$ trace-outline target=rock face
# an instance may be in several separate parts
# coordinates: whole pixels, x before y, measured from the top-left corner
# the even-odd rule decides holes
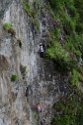
[[[47,35],[49,30],[53,29],[54,25],[53,20],[50,14],[46,8],[47,4],[44,0],[39,0],[37,1],[37,5],[33,6],[34,4],[33,0],[29,0],[28,3],[29,3],[31,8],[35,10],[37,14],[35,18],[32,18],[28,16],[23,7],[23,0],[0,0],[0,125],[34,125],[38,124],[49,125],[53,114],[52,113],[52,108],[53,104],[57,101],[62,94],[66,93],[66,89],[68,81],[66,77],[66,75],[62,76],[54,69],[54,65],[52,62],[45,58],[40,58],[39,53],[38,55],[39,43],[42,42],[46,47],[48,40]],[[9,23],[13,25],[13,30],[15,31],[15,35],[13,35],[9,32],[3,29],[3,24],[6,24],[5,23],[9,24]],[[38,113],[36,108],[38,103],[40,103],[42,112]],[[38,30],[36,24],[33,25],[33,20],[37,20],[40,26]],[[12,75],[18,76],[16,80],[11,80]],[[21,42],[22,46],[22,47],[19,46],[19,42]],[[42,10],[39,9],[42,8]]]

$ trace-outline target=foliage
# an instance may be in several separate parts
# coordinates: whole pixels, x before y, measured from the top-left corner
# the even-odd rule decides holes
[[[67,64],[69,64],[69,63],[71,59],[68,52],[56,41],[53,41],[52,46],[49,48],[48,49],[46,53],[49,57],[56,60],[60,63],[62,64],[63,63],[66,68]]]
[[[10,33],[14,36],[15,36],[15,32],[13,28],[12,24],[8,23],[4,23],[3,25],[3,29]]]
[[[3,23],[3,28],[8,31],[9,30],[12,28],[12,24],[6,23],[4,25]]]
[[[54,107],[55,113],[54,117],[52,120],[52,121],[51,125],[82,125],[83,123],[83,113],[82,108],[83,110],[82,99],[82,93],[76,89],[79,87],[79,83],[83,83],[83,70],[82,72],[83,66],[78,67],[78,63],[81,57],[83,60],[83,0],[49,0],[49,1],[51,8],[50,10],[52,11],[53,10],[52,16],[56,22],[56,24],[57,28],[52,32],[50,33],[49,38],[49,42],[47,52],[46,51],[47,56],[53,60],[56,60],[55,63],[58,62],[60,67],[62,68],[64,72],[64,65],[69,73],[68,73],[72,75],[68,76],[70,79],[71,86],[70,89],[69,87],[70,91],[67,96],[60,99],[59,102],[56,103]],[[62,40],[61,38],[62,36]],[[74,88],[75,86],[75,90]]]
[[[82,38],[80,36],[76,35],[72,38],[71,36],[67,36],[67,42],[65,44],[66,48],[70,53],[71,57],[72,56],[76,55],[77,57],[81,57],[82,55],[81,50],[80,52],[79,46],[81,42]],[[72,55],[71,54],[72,52]]]
[[[82,125],[83,121],[83,112],[82,107],[83,109],[82,100],[82,93],[75,88],[71,89],[73,88],[70,88],[71,92],[66,96],[68,97],[64,97],[60,99],[56,104],[55,102],[54,109],[56,113],[57,114],[53,117],[51,125]]]
[[[82,16],[82,10],[83,10],[81,6],[82,2],[81,0],[78,3],[78,0],[69,0],[71,1],[65,0],[59,0],[53,1],[55,0],[50,0],[49,2],[54,14],[54,21],[55,19],[57,28],[51,33],[50,33],[49,37],[49,41],[50,41],[48,46],[47,53],[46,51],[47,56],[53,60],[57,60],[55,62],[59,63],[59,65],[64,71],[64,68],[65,66],[68,71],[71,70],[73,79],[75,78],[74,76],[75,72],[71,69],[76,69],[79,75],[78,66],[79,59],[83,57],[83,35],[81,34],[83,30],[82,30],[78,33],[77,29],[78,25],[78,21],[80,20],[80,24],[82,24],[82,21],[80,15]],[[64,40],[61,40],[61,36],[62,38]],[[78,5],[79,3],[79,7]],[[78,79],[79,81],[79,78]],[[72,83],[73,85],[73,82]]]
[[[35,17],[36,15],[36,14],[35,10],[30,9],[30,7],[29,3],[25,2],[24,1],[23,6],[28,15],[28,16],[32,17],[30,16]]]
[[[79,34],[83,34],[83,0],[74,0],[75,6],[77,10],[78,14],[79,12],[79,17],[77,21],[76,30],[78,33]]]
[[[34,9],[30,9],[30,6],[28,2],[24,2],[23,5],[24,8],[28,15],[29,16],[32,18],[30,19],[32,23],[32,25],[36,26],[35,27],[35,30],[38,31],[40,27],[40,25],[38,21],[36,21],[38,20],[33,18],[36,18],[37,14],[37,13]],[[38,1],[34,1],[33,5],[34,4],[33,6],[36,6],[37,2]]]
[[[25,73],[27,68],[27,66],[24,66],[23,69],[24,74]]]
[[[79,80],[80,76],[79,72],[78,72],[74,69],[73,69],[71,77],[71,81],[72,85],[74,85],[78,87],[79,85]]]
[[[37,31],[38,30],[40,29],[40,25],[38,21],[37,20],[33,20],[33,22],[32,22],[34,25]]]
[[[13,82],[17,80],[18,76],[14,74],[11,76],[11,81],[13,81]]]
[[[22,74],[25,75],[27,67],[28,66],[25,66],[21,65],[20,68]]]
[[[80,109],[80,111],[79,109],[76,115],[76,125],[83,125],[83,110]]]

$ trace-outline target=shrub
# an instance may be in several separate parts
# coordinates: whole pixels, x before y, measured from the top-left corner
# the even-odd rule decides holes
[[[54,107],[53,107],[56,114],[55,115],[52,120],[51,125],[82,125],[83,121],[82,119],[83,115],[83,111],[82,108],[83,110],[82,99],[82,93],[75,88],[71,86],[69,87],[70,91],[67,96],[65,96],[61,98],[60,99],[57,103],[55,103]]]
[[[8,23],[4,23],[6,24],[3,24],[3,29],[10,33],[11,33],[14,37],[16,33],[15,32],[13,28],[12,24]]]
[[[83,125],[83,110],[80,109],[77,113],[76,116],[76,122],[77,124],[75,125]]]
[[[73,69],[70,82],[71,82],[71,84],[78,87],[79,85],[79,80],[80,76],[79,72],[78,72],[74,69]]]
[[[14,74],[11,76],[11,81],[13,81],[13,82],[17,80],[18,76]]]
[[[79,12],[79,17],[77,21],[77,23],[76,30],[78,34],[83,34],[83,0],[74,0],[75,6],[77,10],[78,14]]]
[[[82,25],[83,23],[83,15],[82,17],[83,9],[83,1],[81,0],[77,1],[79,0],[59,0],[53,1],[55,0],[50,0],[49,2],[51,6],[51,9],[49,11],[51,10],[53,13],[54,20],[56,17],[56,24],[57,28],[51,33],[50,34],[52,35],[49,35],[49,41],[50,41],[48,45],[47,52],[46,50],[46,55],[50,58],[55,61],[56,65],[58,63],[59,65],[57,66],[62,68],[62,70],[63,70],[65,66],[68,70],[69,71],[71,70],[72,74],[71,79],[72,84],[76,86],[78,86],[79,81],[82,81],[82,77],[79,72],[78,69],[78,62],[80,58],[83,58],[83,29]],[[63,40],[59,39],[60,37],[61,39],[61,35],[63,36]],[[72,72],[72,69],[76,69],[77,70],[73,70]],[[76,76],[78,77],[75,77]]]
[[[55,31],[52,32],[52,36],[53,35],[58,39],[60,35],[60,30],[61,29],[57,28],[53,30]]]
[[[66,68],[70,68],[68,66],[71,60],[69,53],[57,42],[59,41],[54,41],[55,42],[52,42],[51,46],[47,49],[46,54],[46,55],[52,59],[56,60],[60,65],[64,70],[64,66]]]
[[[80,50],[75,48],[75,46],[70,42],[68,42],[64,45],[66,45],[66,49],[68,50],[70,54],[74,61],[74,58],[73,58],[75,54],[77,57],[81,57],[81,53]]]
[[[37,31],[38,30],[40,29],[40,25],[38,21],[36,20],[34,20],[33,23],[35,26]]]
[[[30,9],[30,7],[29,3],[25,2],[24,1],[23,6],[28,15],[28,16],[32,17],[30,16],[35,17],[36,15],[36,14],[35,10]]]
[[[25,74],[27,67],[27,66],[23,66],[23,71]]]
[[[27,67],[27,66],[20,65],[20,70],[23,75],[25,75]]]
[[[49,1],[51,6],[54,10],[60,9],[61,5],[62,7],[64,3],[64,1],[60,0],[55,0],[57,1],[51,0]]]
[[[6,23],[4,25],[3,23],[3,28],[8,31],[9,30],[12,28],[12,24]]]

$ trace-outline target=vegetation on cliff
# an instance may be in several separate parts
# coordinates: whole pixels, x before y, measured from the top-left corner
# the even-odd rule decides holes
[[[49,46],[46,53],[48,57],[56,61],[59,65],[60,69],[64,70],[65,69],[68,73],[70,70],[71,74],[71,80],[72,78],[74,80],[70,81],[74,86],[76,82],[76,87],[77,85],[78,87],[77,83],[74,79],[75,77],[73,77],[76,73],[78,81],[78,84],[81,80],[83,83],[83,77],[82,79],[83,73],[83,71],[80,69],[83,68],[82,62],[83,56],[83,30],[82,26],[83,20],[81,19],[83,10],[83,1],[73,0],[67,1],[69,0],[59,0],[53,1],[55,0],[50,0],[50,5],[53,12],[53,14],[52,15],[56,23],[56,26],[53,32],[50,33],[49,37],[50,41],[48,46]]]
[[[70,81],[69,92],[66,96],[62,98],[54,105],[55,115],[52,121],[52,125],[82,125],[83,123],[83,113],[82,108],[83,110],[82,98],[82,94],[79,89],[78,91],[77,88],[77,87],[81,86],[82,88],[83,84],[83,62],[82,64],[83,56],[83,1],[81,0],[49,0],[50,6],[50,10],[54,12],[51,14],[54,19],[56,23],[56,26],[53,32],[50,33],[49,37],[50,41],[48,46],[49,46],[46,53],[48,57],[55,61],[56,64],[59,64],[59,68],[63,73],[63,71],[70,72]]]
[[[81,92],[77,90],[76,89],[76,88],[71,89],[71,88],[70,86],[70,90],[73,90],[69,92],[69,93],[66,97],[62,97],[59,102],[58,102],[54,105],[55,117],[53,119],[51,124],[54,125],[82,125],[83,123],[83,112],[82,108],[83,110],[82,99],[83,101],[82,97]]]

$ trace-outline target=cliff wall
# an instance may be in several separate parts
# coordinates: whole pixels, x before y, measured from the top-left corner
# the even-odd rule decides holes
[[[27,1],[30,6],[31,9],[36,12],[36,16],[31,17],[26,12],[23,5],[23,0],[1,0],[0,3],[0,125],[35,125],[37,124],[50,125],[50,122],[53,115],[52,111],[52,107],[54,103],[58,100],[60,96],[65,94],[67,93],[67,89],[68,81],[67,74],[62,75],[58,72],[57,72],[53,62],[52,62],[46,58],[41,58],[38,52],[39,48],[39,44],[42,42],[47,48],[48,38],[48,34],[55,26],[55,24],[47,8],[48,1],[42,0],[37,0],[34,6],[34,1],[32,0]],[[13,32],[6,30],[3,28],[4,24],[12,24],[12,28]],[[40,103],[42,112],[39,115],[36,108],[38,103]],[[16,77],[14,81],[12,77]]]

